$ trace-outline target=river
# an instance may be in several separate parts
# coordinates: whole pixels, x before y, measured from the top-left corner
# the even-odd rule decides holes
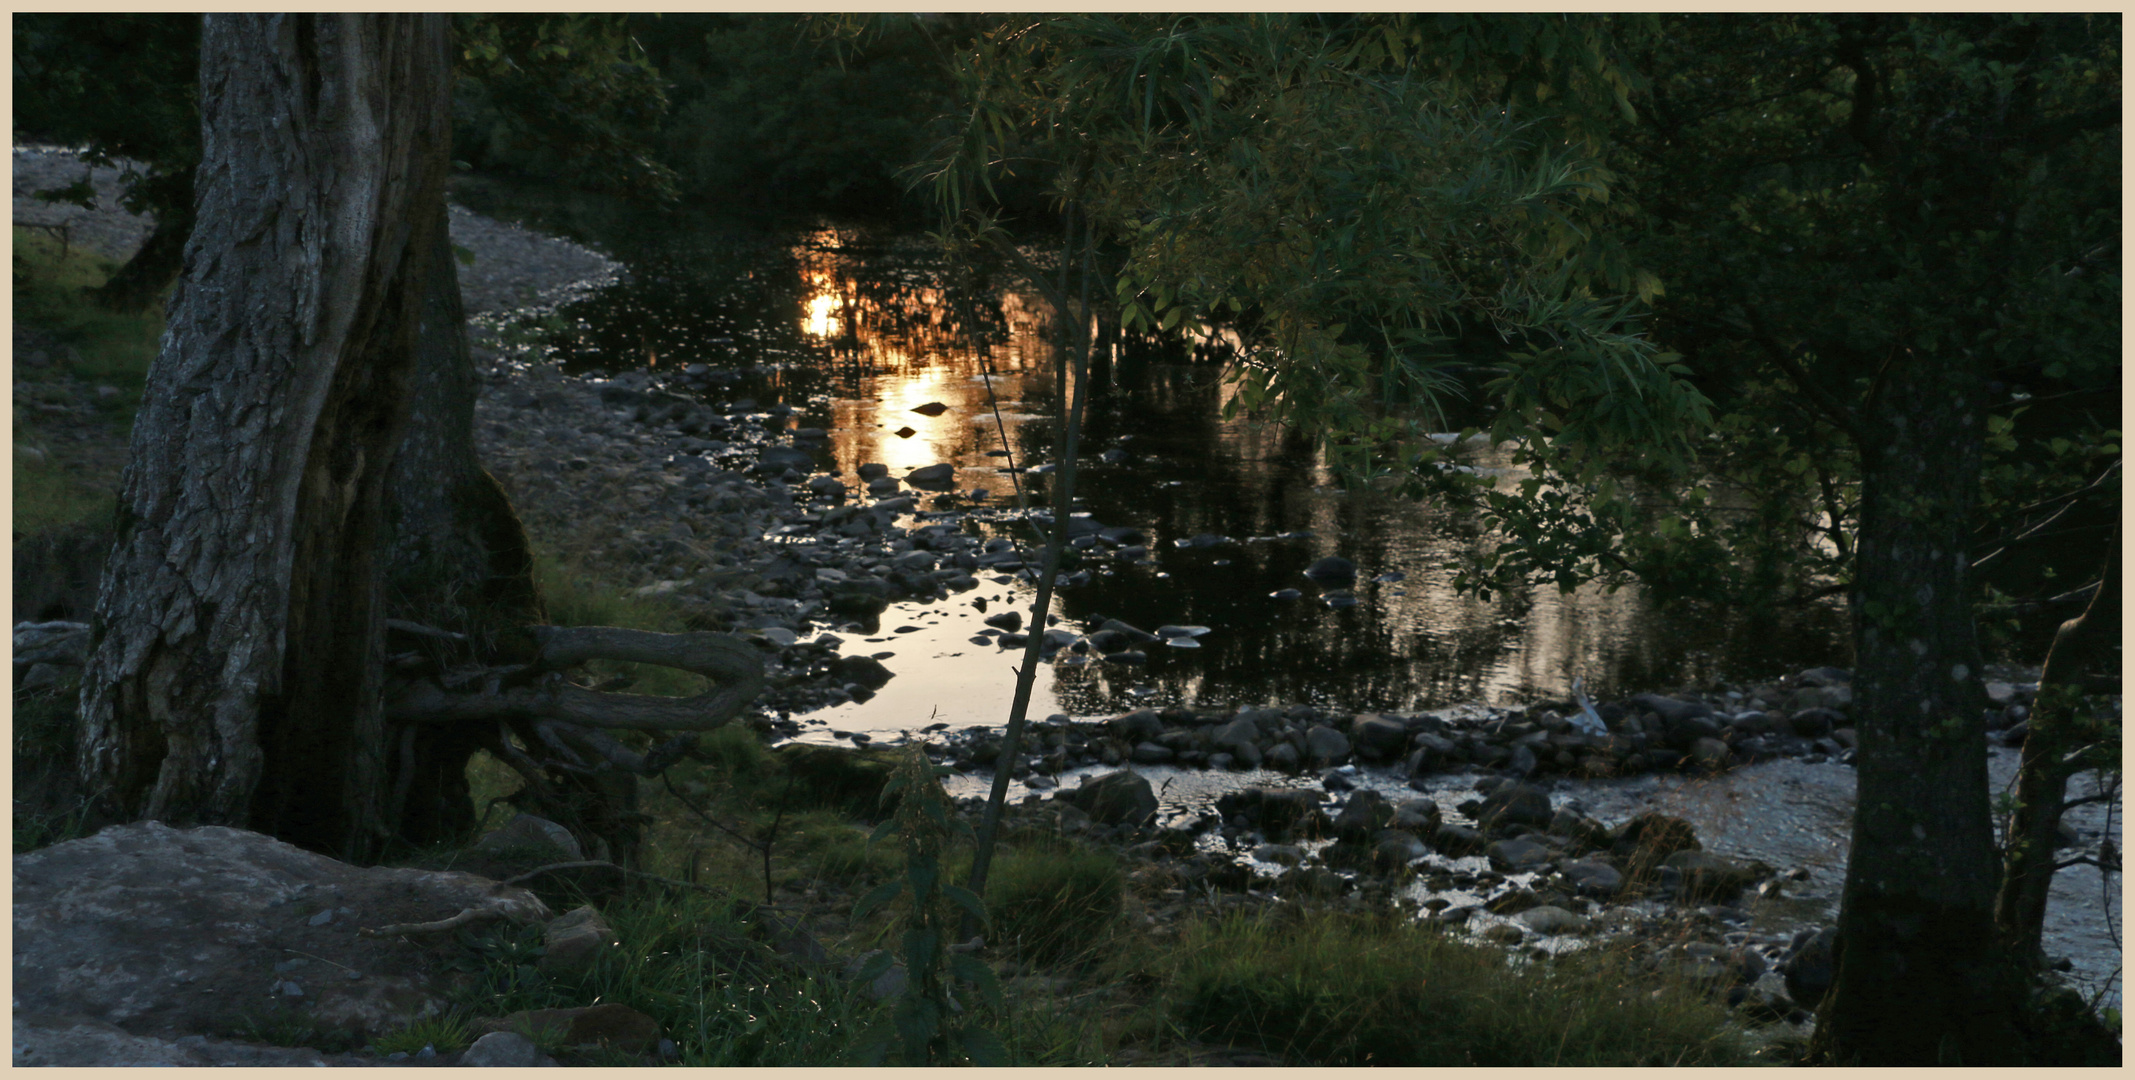
[[[1060,591],[1054,609],[1063,619],[1208,626],[1196,648],[1155,648],[1144,667],[1049,665],[1034,693],[1032,715],[1098,716],[1142,705],[1311,703],[1363,710],[1430,708],[1465,702],[1507,704],[1567,693],[1575,676],[1598,696],[1688,684],[1766,678],[1844,659],[1842,614],[1825,606],[1779,620],[1756,620],[1708,605],[1659,610],[1637,588],[1518,589],[1481,601],[1453,588],[1461,557],[1488,538],[1471,517],[1447,507],[1338,487],[1306,441],[1278,427],[1220,415],[1229,388],[1214,364],[1120,361],[1092,385],[1077,504],[1103,524],[1143,530],[1147,559],[1094,564],[1089,583]],[[1019,491],[1042,503],[1050,477],[1005,471],[1053,465],[1059,395],[1044,303],[1018,290],[955,289],[925,238],[814,221],[767,227],[701,216],[577,215],[545,202],[532,208],[626,262],[626,278],[565,307],[551,342],[567,370],[678,372],[695,363],[735,375],[710,392],[715,401],[793,408],[788,427],[826,429],[818,463],[856,486],[859,465],[879,461],[895,476],[935,463],[953,464],[958,491],[985,490],[989,506],[1013,508]],[[894,604],[859,650],[881,655],[898,676],[870,700],[823,711],[818,728],[888,734],[937,722],[998,725],[1007,718],[1017,651],[972,642],[986,615],[1029,606],[1030,585],[1004,576],[939,604]],[[1329,602],[1301,571],[1324,555],[1344,555],[1359,565],[1358,586]],[[1482,448],[1470,463],[1488,471],[1504,464]],[[984,525],[990,535],[1017,533],[999,519]]]

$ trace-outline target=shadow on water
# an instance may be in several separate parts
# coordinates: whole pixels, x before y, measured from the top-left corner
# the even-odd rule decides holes
[[[1116,347],[1094,380],[1078,483],[1079,506],[1105,525],[1140,528],[1144,558],[1099,543],[1079,564],[1089,583],[1060,591],[1055,610],[1072,623],[1117,618],[1148,630],[1165,623],[1209,626],[1197,649],[1150,646],[1144,665],[1056,663],[1039,685],[1032,712],[1098,715],[1146,704],[1311,702],[1365,710],[1432,707],[1462,701],[1502,703],[1563,694],[1578,674],[1598,696],[1708,680],[1764,677],[1843,659],[1842,617],[1831,607],[1764,622],[1693,604],[1659,610],[1637,591],[1522,589],[1483,601],[1454,591],[1458,559],[1483,538],[1476,521],[1447,507],[1337,489],[1307,442],[1277,426],[1221,418],[1227,390],[1218,366]],[[955,465],[954,487],[996,508],[1046,498],[1060,392],[1046,306],[1032,294],[951,280],[927,239],[817,221],[749,225],[698,214],[649,215],[602,204],[515,206],[470,200],[476,209],[513,215],[590,240],[629,266],[623,281],[566,306],[550,344],[566,370],[612,372],[643,366],[731,411],[790,412],[789,427],[825,429],[816,463],[857,487],[859,465],[879,461],[895,476],[938,462]],[[1028,607],[1028,583],[1000,574],[937,605],[894,604],[875,635],[847,652],[890,652],[897,677],[870,702],[841,705],[818,716],[842,730],[896,732],[937,719],[960,725],[1003,722],[1019,651],[973,642],[985,611]],[[1302,574],[1315,559],[1336,553],[1356,561],[1357,584],[1325,594]],[[962,527],[1005,536],[1009,523],[977,513]],[[1485,447],[1469,458],[1480,469],[1503,467]]]

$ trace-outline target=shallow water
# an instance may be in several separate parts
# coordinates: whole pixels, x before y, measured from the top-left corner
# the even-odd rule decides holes
[[[1075,622],[1113,617],[1148,630],[1165,623],[1209,626],[1198,648],[1150,648],[1145,666],[1048,664],[1034,692],[1031,715],[1100,716],[1143,705],[1310,702],[1360,710],[1438,707],[1459,702],[1512,702],[1565,693],[1576,675],[1597,695],[1705,680],[1762,678],[1844,658],[1837,610],[1821,607],[1786,622],[1755,625],[1726,610],[1657,612],[1636,589],[1519,589],[1486,602],[1454,591],[1459,559],[1484,538],[1474,521],[1443,506],[1337,489],[1309,446],[1276,426],[1220,418],[1227,392],[1218,367],[1121,354],[1093,384],[1078,481],[1078,506],[1106,525],[1139,527],[1147,534],[1146,560],[1090,559],[1091,582],[1056,594],[1056,615]],[[736,376],[702,395],[719,404],[791,405],[790,427],[826,429],[817,463],[856,486],[858,465],[881,461],[894,477],[940,461],[956,466],[955,488],[987,492],[986,506],[1047,505],[1049,476],[1004,471],[1052,464],[1059,393],[1043,302],[1015,291],[956,289],[923,241],[819,224],[767,229],[670,216],[649,223],[626,216],[603,219],[596,240],[630,267],[622,281],[566,306],[550,344],[568,369],[613,371],[649,365],[657,375],[700,363]],[[1019,653],[972,643],[985,614],[1029,606],[1031,585],[1002,573],[940,605],[894,604],[876,633],[837,630],[848,652],[883,653],[896,677],[871,700],[812,713],[809,740],[829,740],[829,729],[887,735],[937,722],[998,725],[1007,719]],[[1353,606],[1331,607],[1301,572],[1317,558],[1338,553],[1359,566]],[[1502,471],[1502,457],[1477,447],[1469,464]],[[967,526],[995,536],[1020,533],[1002,520]],[[1197,535],[1225,538],[1210,546],[1178,546]],[[1303,597],[1287,602],[1269,594],[1294,587]]]

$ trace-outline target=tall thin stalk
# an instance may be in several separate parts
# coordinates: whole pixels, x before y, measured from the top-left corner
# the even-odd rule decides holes
[[[1017,671],[1016,687],[990,794],[976,838],[976,848],[968,888],[975,895],[982,896],[1013,767],[1018,755],[1045,637],[1046,621],[1067,537],[1067,524],[1071,515],[1081,424],[1086,396],[1091,345],[1089,326],[1095,235],[1093,221],[1084,219],[1080,296],[1077,305],[1068,305],[1064,288],[1047,288],[1047,282],[1011,244],[997,240],[996,247],[1006,251],[1028,279],[1048,294],[1056,309],[1072,319],[1073,386],[1063,419],[1060,469],[1055,487],[1052,527],[1043,558],[1023,660]],[[1063,271],[1073,255],[1072,246],[1063,253]],[[974,932],[973,920],[966,918],[965,935]]]

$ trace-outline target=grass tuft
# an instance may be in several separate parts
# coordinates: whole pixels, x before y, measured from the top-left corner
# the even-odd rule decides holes
[[[1116,856],[1083,846],[1047,846],[1001,851],[990,868],[985,896],[996,939],[1031,959],[1043,963],[1055,963],[1083,956],[1105,940],[1123,911],[1124,877]]]
[[[1392,918],[1312,913],[1285,918],[1235,917],[1194,926],[1161,959],[1174,1025],[1192,1039],[1258,1048],[1293,1061],[1327,1065],[1539,1067],[1588,1066],[1727,1065],[1748,1063],[1748,1050],[1725,1028],[1726,1010],[1684,988],[1643,986],[1626,958],[1603,951],[1513,967],[1498,950],[1466,944]]]
[[[377,1037],[371,1044],[371,1049],[380,1056],[402,1051],[413,1056],[428,1046],[440,1054],[457,1052],[466,1049],[473,1041],[472,1027],[464,1013],[452,1013],[420,1019],[394,1032]]]

